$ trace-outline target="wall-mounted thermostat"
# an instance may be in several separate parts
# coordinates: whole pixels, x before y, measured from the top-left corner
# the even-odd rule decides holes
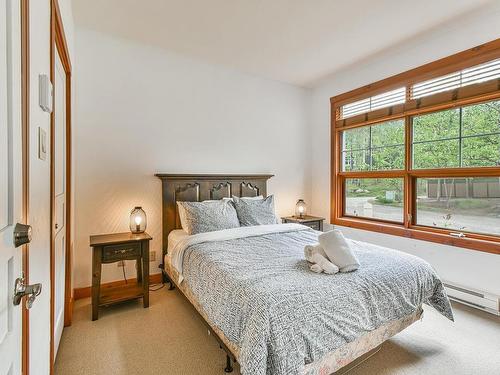
[[[39,104],[43,111],[50,113],[52,112],[52,108],[53,98],[52,100],[53,92],[53,87],[48,76],[45,74],[39,74]]]

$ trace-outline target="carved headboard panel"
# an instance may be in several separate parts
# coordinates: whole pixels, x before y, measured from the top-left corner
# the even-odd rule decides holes
[[[180,174],[155,174],[162,182],[162,194],[163,200],[162,205],[163,213],[162,217],[163,243],[163,255],[165,255],[167,250],[168,235],[172,230],[181,228],[179,217],[177,211],[177,201],[192,201],[215,200],[233,196],[245,197],[262,195],[266,196],[267,192],[267,180],[274,175],[202,175]]]

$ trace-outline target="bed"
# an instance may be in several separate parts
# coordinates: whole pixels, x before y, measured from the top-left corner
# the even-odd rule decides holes
[[[422,317],[422,303],[428,303],[449,319],[453,319],[451,308],[442,284],[432,268],[419,258],[396,251],[357,241],[349,241],[361,263],[360,269],[355,272],[333,275],[311,273],[303,256],[303,245],[316,241],[318,232],[306,227],[294,224],[279,224],[236,228],[188,236],[182,232],[176,206],[176,201],[193,201],[216,200],[232,196],[247,197],[266,195],[268,175],[183,175],[157,174],[162,181],[163,203],[163,266],[165,281],[178,288],[194,307],[227,354],[226,372],[232,371],[231,361],[238,361],[243,374],[302,374],[306,375],[343,373],[375,353],[382,343]]]

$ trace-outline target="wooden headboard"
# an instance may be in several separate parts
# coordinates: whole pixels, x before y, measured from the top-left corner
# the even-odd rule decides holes
[[[167,253],[168,235],[172,230],[181,228],[179,217],[177,211],[177,201],[192,201],[217,200],[234,195],[240,197],[246,197],[262,195],[267,196],[267,180],[274,175],[255,174],[253,175],[221,175],[215,174],[211,175],[185,174],[154,174],[162,180],[162,228],[163,232],[162,241],[163,257]]]

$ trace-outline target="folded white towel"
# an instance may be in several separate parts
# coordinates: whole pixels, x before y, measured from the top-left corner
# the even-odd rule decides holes
[[[317,264],[313,264],[310,266],[310,270],[313,272],[318,273],[322,273],[323,271],[323,269]]]
[[[339,268],[325,257],[318,253],[315,253],[312,258],[313,263],[319,265],[326,274],[334,274],[339,272]]]
[[[310,262],[314,263],[312,259],[313,255],[317,253],[321,255],[326,258],[327,258],[327,256],[324,250],[320,244],[316,243],[317,244],[307,245],[304,247],[304,251],[305,259]]]
[[[350,272],[358,269],[360,264],[354,253],[352,251],[340,230],[331,230],[331,231],[320,234],[318,238],[320,244],[324,250],[329,260],[340,268],[340,272]]]

